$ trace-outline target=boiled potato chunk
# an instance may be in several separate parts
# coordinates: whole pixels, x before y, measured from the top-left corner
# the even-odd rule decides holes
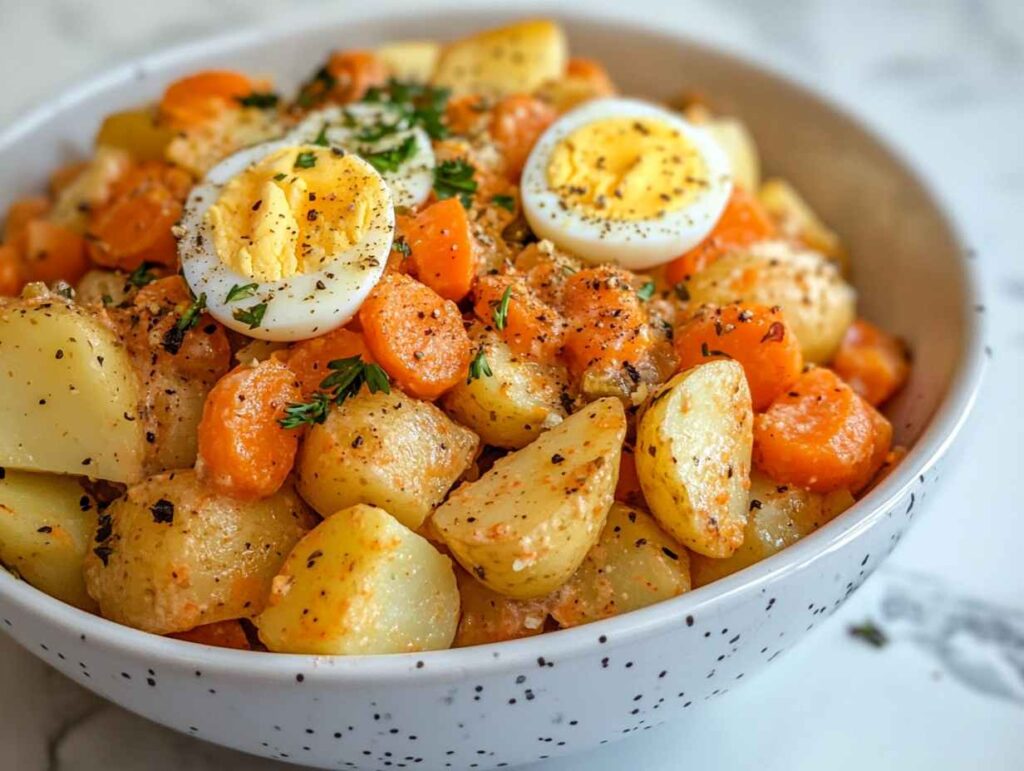
[[[389,76],[399,80],[420,83],[428,82],[435,69],[440,50],[439,44],[432,41],[401,41],[379,46],[375,52],[388,71]]]
[[[470,331],[471,338],[485,356],[492,374],[459,383],[446,393],[442,402],[445,411],[459,422],[475,431],[486,444],[516,450],[530,443],[545,430],[561,422],[566,415],[564,397],[568,392],[568,375],[564,366],[543,364],[516,356],[505,342],[482,325],[476,324]]]
[[[544,631],[548,615],[545,599],[527,600],[515,599],[496,593],[472,577],[464,570],[457,568],[456,572],[461,600],[461,616],[453,645],[459,647],[487,644],[536,635]]]
[[[365,389],[331,411],[324,423],[314,426],[305,438],[296,463],[298,489],[307,502],[324,517],[358,502],[383,507],[410,529],[418,529],[451,487],[473,462],[480,440],[472,431],[455,423],[433,405],[410,397],[394,389],[389,393],[370,393]]]
[[[592,622],[637,609],[674,597],[690,590],[690,569],[688,552],[659,527],[651,514],[615,502],[609,512],[607,521],[599,541],[590,551],[580,568],[554,596],[550,613],[563,628]]]
[[[113,113],[107,116],[102,123],[95,140],[95,145],[117,148],[130,154],[135,161],[162,161],[167,146],[176,134],[172,129],[157,122],[157,114],[155,108],[143,108]]]
[[[496,461],[492,468],[474,482],[461,485],[435,512],[432,523],[462,566],[493,591],[518,599],[538,598],[556,589],[573,574],[599,536],[613,498],[626,423],[623,407],[617,399],[607,398],[595,401],[538,437],[533,443]]]
[[[433,78],[435,85],[447,87],[457,94],[479,94],[491,97],[499,97],[515,93],[529,93],[546,81],[564,75],[568,56],[567,42],[563,29],[551,20],[534,20],[516,23],[496,29],[485,31],[447,45],[442,49]]]
[[[704,126],[718,142],[730,160],[734,181],[748,191],[756,192],[760,184],[760,158],[755,142],[745,124],[736,118],[726,117],[716,117],[710,119]]]
[[[754,564],[778,552],[813,532],[853,504],[853,496],[845,489],[824,495],[807,491],[793,486],[781,485],[756,471],[751,478],[748,520],[742,545],[729,558],[717,559],[695,554],[691,556],[691,571],[694,587],[699,587]]]
[[[95,503],[83,490],[75,477],[46,474],[37,474],[6,470],[0,477],[0,561],[37,589],[65,602],[87,610],[95,610],[96,604],[86,592],[82,561],[91,545],[97,517]]]
[[[778,224],[781,232],[791,238],[798,239],[811,248],[821,253],[837,264],[845,271],[847,264],[847,255],[838,235],[823,222],[805,200],[790,183],[782,179],[774,178],[765,181],[758,192],[758,198],[769,214]]]
[[[272,652],[355,655],[409,652],[449,648],[454,638],[459,617],[459,594],[451,561],[429,543],[380,508],[359,504],[330,515],[295,546],[274,582],[269,604],[257,620],[260,638]]]
[[[128,276],[124,272],[96,269],[87,271],[75,287],[75,299],[78,304],[85,305],[91,304],[108,306],[117,305],[126,300],[131,286],[127,280]]]
[[[816,252],[804,249],[783,241],[766,241],[726,255],[692,277],[685,286],[695,307],[704,304],[724,305],[736,301],[741,301],[781,307],[786,320],[800,343],[804,359],[812,363],[825,363],[834,355],[847,329],[855,318],[856,292],[844,280],[837,266]]]
[[[734,552],[742,541],[746,522],[747,492],[751,464],[753,415],[749,390],[742,367],[733,360],[716,360],[698,366],[679,374],[654,393],[638,425],[635,459],[639,481],[652,513],[663,528],[690,549],[711,556],[725,557]]]
[[[96,547],[86,556],[85,570],[88,593],[99,602],[101,615],[119,623],[159,634],[179,632],[219,621],[256,616],[263,608],[271,588],[271,583],[290,551],[313,523],[307,508],[288,485],[271,497],[256,501],[240,501],[207,488],[191,470],[162,473],[128,489],[126,495],[112,503],[100,520],[95,537]]]
[[[0,458],[1,467],[84,475],[131,484],[141,478],[145,441],[139,413],[140,386],[129,356],[115,333],[95,316],[54,294],[0,304]]]

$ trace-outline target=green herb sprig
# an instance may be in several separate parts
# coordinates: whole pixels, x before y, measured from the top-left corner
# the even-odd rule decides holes
[[[329,361],[328,368],[332,372],[320,384],[321,391],[315,392],[308,402],[288,404],[285,409],[285,416],[279,420],[279,424],[285,429],[292,429],[324,422],[331,404],[340,405],[348,398],[358,393],[365,383],[370,393],[390,393],[390,381],[385,371],[377,364],[364,362],[360,355]]]
[[[457,196],[466,209],[470,208],[478,186],[477,182],[474,177],[475,167],[464,158],[444,161],[435,167],[433,188],[438,198],[442,200]]]

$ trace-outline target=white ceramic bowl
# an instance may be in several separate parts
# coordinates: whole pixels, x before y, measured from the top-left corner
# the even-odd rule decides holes
[[[911,382],[889,410],[899,441],[913,445],[908,457],[886,481],[850,510],[800,543],[750,569],[665,603],[596,624],[509,643],[425,654],[340,658],[261,654],[215,649],[144,634],[63,605],[0,570],[0,623],[5,631],[68,677],[135,712],[186,733],[260,755],[331,768],[492,768],[581,750],[696,711],[707,699],[722,695],[778,657],[840,605],[893,548],[939,475],[939,463],[969,412],[982,366],[975,282],[963,249],[944,214],[906,166],[850,118],[806,90],[735,58],[655,30],[566,16],[573,51],[605,61],[625,93],[668,98],[685,88],[701,91],[743,117],[752,128],[769,170],[792,180],[840,232],[851,249],[863,313],[911,341],[916,360]],[[86,150],[104,113],[155,98],[171,78],[201,67],[230,66],[273,75],[286,89],[310,72],[330,49],[405,37],[450,37],[497,22],[493,13],[459,11],[382,17],[243,34],[183,48],[126,66],[85,84],[24,118],[0,136],[0,209],[15,196],[40,188],[52,167]]]

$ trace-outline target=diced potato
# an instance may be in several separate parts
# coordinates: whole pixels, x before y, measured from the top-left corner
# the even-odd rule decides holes
[[[76,302],[82,305],[118,305],[126,298],[128,289],[127,276],[123,272],[97,269],[88,271],[79,281],[75,288],[75,296]]]
[[[167,146],[174,137],[175,132],[167,126],[159,124],[156,119],[156,110],[151,107],[113,113],[107,116],[102,123],[95,140],[96,147],[113,147],[129,153],[136,161],[151,161],[162,160]]]
[[[592,622],[641,608],[682,594],[690,589],[689,557],[686,550],[659,527],[651,514],[615,502],[611,508],[600,540],[590,551],[578,571],[553,596],[550,613],[563,628]]]
[[[844,280],[838,268],[817,252],[801,249],[784,241],[766,241],[726,255],[692,277],[686,285],[694,307],[704,304],[724,305],[737,300],[771,306],[780,306],[788,323],[800,343],[804,359],[808,362],[820,364],[830,360],[856,315],[856,292]]]
[[[60,191],[49,217],[56,224],[83,234],[86,229],[89,209],[106,202],[110,195],[113,183],[127,170],[131,163],[131,157],[126,151],[113,147],[102,146],[97,149],[92,158],[75,178]]]
[[[253,339],[248,341],[240,348],[234,354],[235,361],[241,364],[250,364],[253,362],[260,362],[269,359],[276,351],[286,349],[289,344],[282,342]]]
[[[720,560],[694,553],[691,558],[691,571],[694,587],[700,587],[763,560],[808,535],[852,505],[855,499],[848,491],[842,490],[823,495],[791,486],[781,485],[756,471],[752,476],[749,497],[749,515],[742,545],[729,557]]]
[[[529,93],[546,81],[564,75],[568,57],[567,42],[563,29],[551,20],[534,20],[520,22],[496,29],[484,31],[447,45],[442,49],[433,78],[435,84],[450,88],[456,94],[478,94],[494,98],[514,93]]]
[[[0,467],[85,475],[129,484],[141,478],[144,453],[143,427],[139,418],[140,388],[130,358],[114,332],[95,316],[53,293],[34,298],[11,301],[0,305],[0,424]]]
[[[736,118],[726,117],[713,117],[704,126],[718,142],[728,157],[733,171],[733,179],[746,190],[755,193],[760,186],[760,160],[756,144],[745,124]]]
[[[743,540],[751,462],[753,417],[750,394],[743,368],[733,360],[714,360],[680,373],[654,393],[638,425],[635,459],[640,484],[651,511],[662,527],[690,549],[711,556],[725,557],[734,552]]]
[[[485,355],[491,374],[458,384],[444,395],[442,405],[447,413],[476,432],[485,443],[498,447],[517,449],[527,445],[545,430],[561,422],[566,415],[563,396],[568,393],[568,375],[564,366],[557,364],[547,365],[517,356],[496,334],[479,323],[470,330],[470,337]]]
[[[626,424],[624,411],[619,400],[609,398],[595,401],[543,434],[531,444],[500,459],[479,480],[459,486],[434,513],[433,522],[460,565],[493,590],[516,599],[543,597],[566,581],[579,566],[599,536],[614,494]]]
[[[758,192],[758,198],[769,214],[778,224],[780,231],[787,236],[801,241],[812,249],[821,253],[837,264],[845,272],[848,260],[846,252],[837,234],[824,223],[791,184],[782,179],[775,178],[765,181]]]
[[[471,464],[479,445],[479,439],[472,431],[455,423],[434,405],[413,398],[394,389],[389,393],[370,393],[365,389],[331,411],[324,423],[314,426],[304,439],[296,464],[298,490],[309,504],[324,517],[357,503],[366,503],[384,508],[410,529],[417,529]]]
[[[216,492],[202,483],[192,469],[160,474],[128,489],[126,495],[112,503],[100,520],[93,551],[86,555],[85,574],[89,594],[98,601],[102,616],[120,623],[157,634],[181,632],[218,621],[253,617],[263,609],[274,578],[289,552],[313,523],[310,513],[289,485],[270,497],[255,501],[242,501]]]
[[[379,46],[375,52],[378,58],[384,65],[390,77],[405,81],[424,83],[429,81],[435,69],[440,51],[439,43],[431,41],[400,41]]]
[[[188,468],[195,464],[198,453],[198,429],[206,398],[214,383],[197,377],[186,377],[165,368],[161,369],[154,368],[146,373],[144,380],[144,402],[148,417],[147,426],[155,436],[155,440],[147,445],[149,451],[144,464],[144,472],[149,475],[169,470]]]
[[[498,642],[536,635],[543,632],[548,615],[545,599],[531,600],[520,600],[507,597],[493,591],[472,577],[464,570],[457,568],[456,573],[461,599],[461,616],[453,647],[464,647]]]
[[[91,544],[97,516],[94,501],[85,493],[75,477],[21,472],[8,469],[0,477],[0,561],[37,589],[65,602],[90,611],[97,607],[86,591],[83,570],[83,559]]]
[[[241,109],[224,111],[214,119],[209,120],[176,135],[167,146],[164,158],[199,178],[220,161],[238,150],[281,136],[285,128],[278,113],[272,110]]]
[[[318,525],[295,546],[274,582],[269,604],[256,621],[261,639],[272,652],[349,655],[395,653],[450,648],[459,619],[459,594],[451,561],[423,539],[380,508],[360,504],[333,514]]]

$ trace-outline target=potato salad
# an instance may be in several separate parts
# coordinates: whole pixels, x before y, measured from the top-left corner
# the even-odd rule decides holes
[[[0,560],[15,575],[58,600],[148,633],[243,650],[328,655],[401,653],[494,643],[598,621],[675,597],[749,567],[807,536],[854,504],[903,454],[881,409],[910,376],[909,355],[899,339],[859,317],[844,244],[788,180],[762,177],[755,139],[739,118],[718,112],[713,98],[659,103],[620,93],[600,61],[571,55],[558,23],[532,19],[449,42],[406,41],[331,52],[295,93],[281,93],[266,76],[221,69],[197,72],[169,84],[152,102],[105,117],[90,155],[54,171],[48,190],[14,200],[7,210],[0,249]]]

